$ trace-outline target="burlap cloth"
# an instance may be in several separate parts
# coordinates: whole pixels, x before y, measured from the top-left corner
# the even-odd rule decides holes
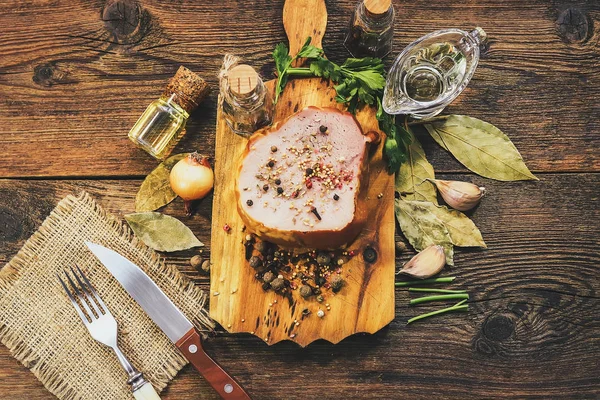
[[[196,287],[173,266],[165,265],[156,253],[135,238],[128,227],[101,209],[88,194],[84,193],[77,197],[69,196],[62,200],[13,259],[0,270],[0,339],[16,358],[32,371],[48,390],[61,399],[128,400],[133,398],[126,382],[127,376],[111,350],[92,339],[58,281],[56,274],[76,264],[84,271],[118,322],[119,328],[119,345],[129,359],[160,392],[187,362],[176,348],[83,244],[87,240],[112,248],[137,264],[148,274],[201,331],[212,330],[213,324],[204,308],[205,297],[202,291]]]

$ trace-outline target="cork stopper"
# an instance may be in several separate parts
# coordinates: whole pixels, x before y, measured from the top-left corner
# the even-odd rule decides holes
[[[363,4],[368,12],[374,15],[382,15],[386,13],[389,9],[391,5],[391,0],[363,0]]]
[[[254,92],[259,82],[259,78],[257,73],[251,66],[244,64],[240,64],[230,70],[227,78],[228,80],[228,85],[231,91],[235,95],[246,96]]]
[[[171,98],[173,95],[173,101],[183,108],[190,115],[193,111],[208,94],[210,92],[210,88],[204,79],[183,66],[180,66],[175,75],[170,80],[163,92],[163,97]]]

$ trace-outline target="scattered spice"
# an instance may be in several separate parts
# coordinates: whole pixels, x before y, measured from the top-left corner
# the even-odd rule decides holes
[[[223,230],[228,233],[229,232],[231,231],[231,227],[230,225],[226,223],[223,227]]]
[[[275,164],[276,163],[272,160],[270,160],[267,164],[268,167],[272,168]]]
[[[340,197],[336,194],[334,194],[333,199],[336,201],[338,201]]]
[[[322,133],[326,133],[328,129],[326,126],[322,125],[319,127],[319,131]]]
[[[321,309],[320,308],[317,312],[317,316],[320,318],[323,318],[325,316],[325,312]]]
[[[311,210],[312,213],[316,216],[318,220],[322,220],[322,218],[315,207],[312,207]]]
[[[280,186],[277,187],[277,192],[278,194],[282,194],[284,191],[284,189]]]
[[[268,184],[264,184],[263,187],[263,191],[267,192],[269,188],[269,185]]]
[[[256,269],[262,266],[263,264],[262,260],[257,256],[252,256],[249,261],[249,265],[253,268]]]
[[[331,288],[334,293],[335,293],[339,292],[342,288],[344,284],[344,281],[342,277],[338,275],[334,275],[330,281]]]
[[[246,201],[246,204],[249,206],[253,206],[253,201],[250,199]]]
[[[276,151],[277,153],[278,148],[275,146],[271,146],[271,150],[270,148],[271,152],[275,153]]]
[[[302,297],[306,299],[307,298],[311,297],[313,294],[312,288],[308,285],[304,285],[300,287],[299,292]]]
[[[270,271],[267,271],[263,276],[263,280],[264,282],[269,283],[275,279],[275,275]]]
[[[199,255],[196,255],[190,258],[190,264],[193,268],[198,269],[200,268],[203,262],[203,258]]]
[[[312,168],[308,168],[305,170],[306,176],[308,176],[312,175],[314,171],[313,170]]]
[[[204,260],[201,266],[202,271],[206,273],[209,273],[210,271],[210,261],[208,260]]]
[[[277,278],[275,278],[270,284],[273,289],[277,291],[283,289],[285,285],[284,279],[279,277]]]

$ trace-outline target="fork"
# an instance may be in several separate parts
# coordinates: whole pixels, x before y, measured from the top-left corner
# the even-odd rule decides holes
[[[70,271],[79,285],[79,287],[66,270],[64,273],[74,292],[71,292],[63,279],[57,273],[57,277],[80,317],[93,339],[111,348],[115,353],[120,363],[127,373],[129,377],[127,382],[131,387],[135,400],[160,400],[160,398],[150,383],[144,379],[143,374],[135,369],[119,348],[117,342],[117,337],[118,333],[117,322],[97,293],[95,289],[80,268],[76,265],[77,273],[71,266]]]

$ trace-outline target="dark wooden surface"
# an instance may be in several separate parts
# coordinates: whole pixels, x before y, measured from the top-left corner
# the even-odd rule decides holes
[[[438,306],[408,307],[408,292],[396,290],[396,319],[376,335],[355,335],[334,346],[321,340],[303,349],[290,342],[269,347],[252,335],[219,335],[206,342],[207,351],[235,376],[255,399],[420,398],[598,398],[600,394],[600,221],[598,209],[600,177],[600,30],[600,4],[596,1],[477,1],[449,0],[442,2],[421,1],[396,2],[397,18],[394,54],[420,35],[442,27],[484,27],[493,40],[468,89],[447,111],[484,118],[504,130],[513,140],[540,181],[508,183],[489,181],[470,174],[427,138],[422,142],[440,177],[473,181],[487,186],[488,195],[473,216],[490,248],[484,251],[459,251],[451,273],[459,277],[451,287],[468,289],[473,298],[470,313],[449,315],[406,326],[407,318]],[[223,52],[243,54],[269,78],[273,69],[268,55],[275,44],[285,38],[281,21],[282,1],[174,2],[168,5],[158,1],[12,1],[0,3],[0,265],[11,259],[62,196],[85,189],[118,216],[134,211],[133,200],[142,178],[156,163],[129,143],[125,135],[147,103],[158,96],[166,79],[182,64],[205,75],[213,85]],[[50,399],[54,397],[4,347],[0,347],[0,399]],[[215,92],[192,117],[187,136],[175,151],[195,149],[214,154]],[[341,43],[354,1],[328,1],[329,22],[323,45],[330,58],[340,61],[346,55]],[[216,399],[210,387],[188,365],[164,392],[163,399]],[[210,243],[210,197],[188,223],[203,242]],[[186,264],[192,252],[183,252],[167,257],[206,290],[209,280]],[[182,219],[183,204],[178,200],[164,211]],[[411,256],[409,251],[397,260],[399,266]]]

